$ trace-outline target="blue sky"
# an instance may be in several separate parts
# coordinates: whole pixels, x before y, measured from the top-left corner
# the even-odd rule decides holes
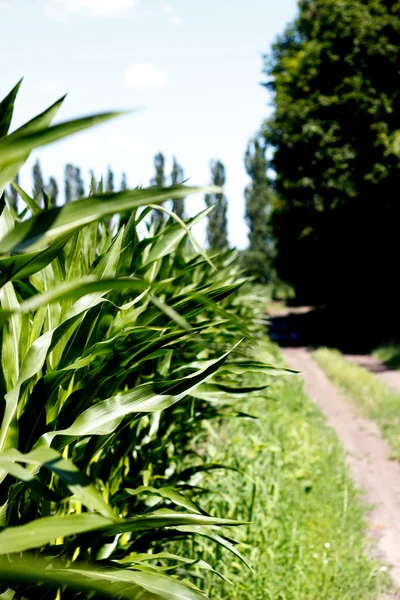
[[[33,161],[39,157],[46,178],[54,174],[61,183],[64,165],[68,162],[81,166],[85,180],[91,167],[99,177],[111,165],[119,182],[121,171],[127,171],[129,186],[147,185],[153,174],[153,155],[161,150],[167,156],[167,172],[175,154],[191,183],[203,185],[209,183],[209,162],[212,157],[222,160],[226,167],[230,242],[240,248],[247,246],[247,231],[243,220],[244,208],[243,190],[248,181],[242,162],[247,142],[271,110],[267,93],[259,84],[264,78],[262,74],[262,55],[269,51],[270,45],[296,13],[297,0],[0,0],[2,70],[0,84],[0,95],[4,96],[20,77],[24,77],[14,121],[16,127],[68,92],[59,120],[110,109],[141,108],[137,112],[34,153],[24,169],[22,180],[27,189],[31,184],[30,173]],[[196,214],[203,206],[203,197],[197,196],[187,200],[188,214]]]

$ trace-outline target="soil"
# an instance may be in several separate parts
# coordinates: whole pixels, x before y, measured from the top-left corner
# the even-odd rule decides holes
[[[379,599],[400,598],[400,463],[389,459],[390,453],[388,445],[381,437],[377,426],[373,421],[360,417],[355,408],[347,402],[313,359],[310,351],[305,343],[304,334],[300,336],[293,327],[292,315],[281,313],[271,320],[271,336],[281,345],[285,360],[290,368],[300,371],[305,383],[306,392],[317,404],[325,415],[328,424],[336,433],[347,453],[349,467],[356,485],[362,490],[365,503],[372,508],[368,513],[368,522],[371,541],[371,551],[374,556],[389,566],[394,588],[392,594]],[[374,359],[361,355],[353,355],[352,359],[386,380],[395,389],[400,390],[400,374],[389,370]],[[309,308],[299,308],[296,315],[308,314]]]

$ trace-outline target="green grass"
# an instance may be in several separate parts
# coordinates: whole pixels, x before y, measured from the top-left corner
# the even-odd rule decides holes
[[[234,465],[245,474],[247,483],[243,485],[242,476],[234,471],[219,472],[207,476],[207,485],[214,490],[209,499],[209,504],[230,517],[252,520],[252,524],[242,531],[236,530],[234,537],[242,542],[239,547],[249,560],[254,569],[253,575],[236,560],[219,549],[216,559],[211,558],[215,549],[206,545],[200,557],[210,562],[232,581],[233,585],[207,580],[206,587],[211,584],[210,597],[214,600],[309,600],[365,600],[374,598],[385,588],[387,576],[378,564],[367,558],[364,513],[358,494],[348,475],[344,453],[335,435],[325,424],[324,418],[312,401],[305,395],[299,378],[290,376],[273,382],[269,392],[246,400],[240,409],[259,417],[257,421],[235,419],[225,424],[207,447],[209,461]]]
[[[393,392],[373,374],[355,364],[351,363],[337,350],[322,348],[316,351],[313,355],[328,377],[343,393],[358,405],[364,415],[374,420],[379,426],[383,436],[388,442],[393,454],[393,458],[400,459],[400,395]]]
[[[393,369],[400,370],[400,344],[395,342],[389,342],[379,346],[373,353],[373,356],[389,367]]]

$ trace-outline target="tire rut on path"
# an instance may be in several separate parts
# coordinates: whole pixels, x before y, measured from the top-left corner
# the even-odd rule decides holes
[[[336,433],[348,455],[348,461],[353,478],[358,486],[363,490],[366,504],[373,507],[368,514],[368,520],[372,543],[372,552],[376,557],[390,566],[392,578],[397,594],[384,598],[400,598],[400,570],[400,463],[388,459],[390,451],[386,443],[381,437],[377,425],[373,422],[358,415],[352,405],[345,401],[334,385],[329,381],[322,370],[315,362],[305,347],[281,349],[289,367],[300,372],[305,382],[305,390],[326,416],[327,423]]]

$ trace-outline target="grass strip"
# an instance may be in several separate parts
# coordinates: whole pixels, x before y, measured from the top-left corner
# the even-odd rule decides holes
[[[245,485],[241,475],[232,471],[207,476],[208,488],[214,488],[208,499],[210,509],[231,518],[252,520],[251,525],[241,531],[235,531],[235,538],[240,541],[240,550],[246,555],[254,569],[253,573],[224,551],[206,544],[200,556],[232,581],[232,585],[206,578],[205,586],[213,600],[304,600],[361,600],[375,599],[388,585],[387,569],[367,557],[365,513],[359,495],[348,474],[344,452],[335,434],[326,426],[324,417],[316,406],[304,393],[301,378],[292,376],[273,381],[268,391],[245,399],[239,410],[258,416],[257,420],[233,419],[222,426],[206,449],[209,461],[232,465],[245,474]],[[252,380],[255,385],[259,382],[257,377]],[[266,351],[272,351],[269,342]]]
[[[394,392],[374,375],[363,368],[347,360],[339,351],[326,348],[320,348],[312,354],[331,381],[350,399],[360,408],[363,414],[377,423],[383,436],[388,442],[392,452],[392,458],[400,460],[400,394]]]
[[[381,345],[373,352],[373,356],[389,367],[396,370],[400,370],[400,344],[395,342],[388,342]]]

